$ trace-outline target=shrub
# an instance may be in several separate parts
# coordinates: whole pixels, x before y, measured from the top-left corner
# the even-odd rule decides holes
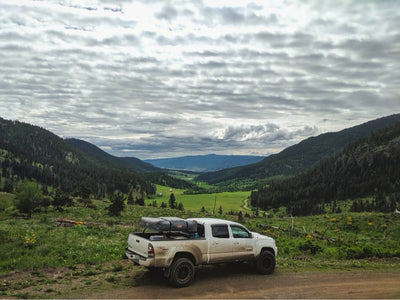
[[[306,240],[305,242],[300,243],[298,247],[299,249],[300,250],[305,252],[309,252],[309,253],[314,255],[322,250],[321,246],[320,246],[316,243],[310,240]]]

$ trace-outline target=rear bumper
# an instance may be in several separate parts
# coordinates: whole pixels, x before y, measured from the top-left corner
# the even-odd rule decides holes
[[[150,258],[144,257],[136,253],[128,247],[125,248],[125,253],[128,258],[129,259],[135,263],[133,264],[140,265],[147,267],[151,267],[154,266],[154,258]]]

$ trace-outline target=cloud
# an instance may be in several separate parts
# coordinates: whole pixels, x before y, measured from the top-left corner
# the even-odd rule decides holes
[[[328,131],[334,131],[397,112],[400,106],[400,75],[399,12],[395,1],[347,1],[339,4],[331,1],[295,1],[255,3],[250,1],[236,1],[222,5],[214,1],[94,1],[68,2],[3,0],[0,4],[0,116],[42,126],[61,136],[81,138],[96,143],[116,155],[137,155],[142,158],[214,153],[258,154],[264,155],[278,151],[307,137]]]

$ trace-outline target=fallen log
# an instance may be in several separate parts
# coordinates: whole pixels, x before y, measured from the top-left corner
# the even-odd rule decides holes
[[[258,226],[261,228],[271,229],[278,230],[285,232],[292,233],[305,236],[309,235],[314,238],[331,242],[336,242],[337,240],[337,239],[329,237],[321,236],[315,233],[316,232],[308,233],[293,229],[289,229],[281,227],[269,225],[267,224],[259,224]]]

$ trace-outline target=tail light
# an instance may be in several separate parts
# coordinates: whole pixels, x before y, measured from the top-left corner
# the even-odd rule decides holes
[[[148,245],[148,257],[154,257],[154,248],[152,244],[150,242]]]

